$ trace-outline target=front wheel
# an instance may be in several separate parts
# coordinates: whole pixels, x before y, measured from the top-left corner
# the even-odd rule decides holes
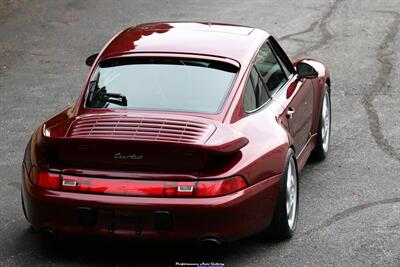
[[[293,150],[289,148],[285,163],[285,168],[282,177],[276,206],[271,224],[266,230],[266,235],[278,239],[287,239],[293,236],[297,224],[298,214],[298,202],[299,198],[298,189],[298,175],[295,157]]]
[[[331,101],[330,97],[329,86],[325,83],[324,94],[320,114],[319,124],[317,131],[317,140],[316,145],[313,151],[311,156],[313,160],[320,161],[326,158],[329,148],[330,137],[331,127]]]

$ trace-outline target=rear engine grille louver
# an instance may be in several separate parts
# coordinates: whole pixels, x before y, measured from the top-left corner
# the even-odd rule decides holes
[[[180,143],[201,144],[206,142],[215,129],[214,125],[200,122],[176,119],[157,118],[101,116],[97,116],[78,119],[71,128],[69,135],[72,138],[93,138],[118,139],[144,141],[154,141]]]

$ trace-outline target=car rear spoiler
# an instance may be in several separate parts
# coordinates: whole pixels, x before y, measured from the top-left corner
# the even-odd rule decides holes
[[[169,115],[162,118],[151,116],[140,116],[140,117],[112,115],[113,116],[87,116],[77,117],[72,120],[66,121],[67,126],[62,123],[52,126],[44,124],[43,129],[43,137],[50,143],[56,143],[61,142],[66,144],[102,141],[116,142],[130,144],[159,144],[165,146],[170,146],[201,150],[208,153],[217,154],[228,154],[235,153],[248,144],[249,140],[240,133],[228,125],[219,122],[201,118],[196,118],[184,116],[173,116]]]

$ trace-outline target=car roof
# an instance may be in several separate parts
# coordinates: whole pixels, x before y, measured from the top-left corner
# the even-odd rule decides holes
[[[264,31],[255,28],[244,26],[228,24],[205,22],[158,22],[156,23],[149,23],[127,28],[115,36],[109,44],[105,48],[101,56],[103,58],[118,54],[135,53],[177,53],[205,55],[228,58],[236,61],[242,64],[247,63],[253,56],[255,52],[261,44],[269,35]]]

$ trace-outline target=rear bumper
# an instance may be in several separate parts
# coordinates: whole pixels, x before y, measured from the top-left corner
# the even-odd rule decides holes
[[[23,200],[27,218],[35,229],[49,228],[63,234],[89,235],[111,237],[130,237],[144,239],[189,240],[196,240],[206,237],[214,237],[224,241],[229,241],[240,238],[261,230],[268,226],[272,218],[281,176],[275,176],[233,194],[214,198],[163,198],[120,196],[74,193],[41,189],[31,184],[25,172],[22,190]]]

